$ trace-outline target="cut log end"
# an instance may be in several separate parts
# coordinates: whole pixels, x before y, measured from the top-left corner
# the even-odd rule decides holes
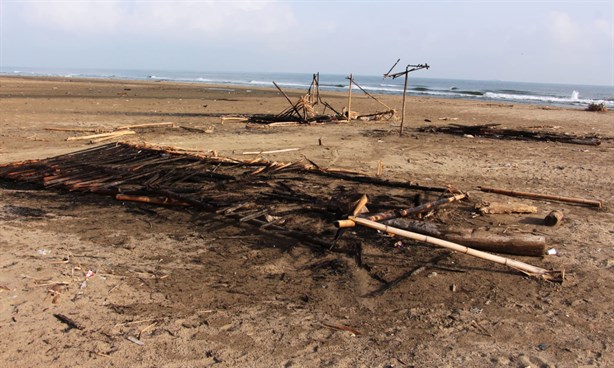
[[[547,226],[556,226],[560,225],[560,224],[564,218],[564,216],[563,212],[554,210],[556,211],[554,211],[550,212],[544,219],[544,224]]]

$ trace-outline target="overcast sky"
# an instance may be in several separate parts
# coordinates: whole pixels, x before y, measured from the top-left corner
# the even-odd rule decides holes
[[[587,1],[496,1],[330,1],[181,1],[128,0],[120,1],[32,1],[0,0],[0,65],[5,73],[8,67],[144,69],[203,71],[310,72],[381,75],[400,57],[403,64],[428,63],[432,68],[420,77],[614,85],[614,0]]]

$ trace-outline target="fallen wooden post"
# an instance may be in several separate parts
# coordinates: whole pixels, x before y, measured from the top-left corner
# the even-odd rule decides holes
[[[499,234],[488,231],[477,229],[454,228],[440,225],[433,223],[413,220],[407,218],[391,219],[384,224],[425,235],[441,238],[453,242],[485,251],[512,254],[526,256],[535,256],[542,257],[546,252],[546,240],[544,236],[540,236],[529,234]]]
[[[462,245],[436,238],[404,230],[389,226],[370,220],[350,215],[349,219],[360,225],[384,232],[419,241],[435,245],[482,259],[487,260],[510,267],[531,276],[541,278],[548,281],[557,282],[562,282],[564,278],[564,271],[549,270],[530,265],[519,261],[473,249]]]
[[[602,202],[597,200],[591,200],[573,197],[567,197],[535,193],[514,191],[489,187],[479,186],[478,189],[483,192],[487,192],[517,197],[522,197],[536,199],[554,200],[557,201],[570,203],[583,204],[600,208],[602,207]]]

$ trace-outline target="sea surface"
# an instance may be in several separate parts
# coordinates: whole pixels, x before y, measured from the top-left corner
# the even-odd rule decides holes
[[[538,104],[581,108],[585,108],[591,103],[604,103],[609,109],[614,108],[614,86],[603,86],[535,83],[504,81],[492,81],[428,78],[415,76],[417,72],[410,75],[408,82],[408,95],[468,99],[514,103]],[[145,70],[46,69],[36,68],[2,67],[0,75],[39,76],[99,78],[126,80],[139,80],[172,81],[247,87],[273,87],[273,80],[283,89],[307,89],[312,81],[312,74],[303,73],[219,72]],[[389,94],[402,95],[404,78],[391,79],[381,76],[353,75],[354,81],[367,92],[373,94]],[[349,82],[346,75],[320,74],[320,86],[321,90],[340,91],[347,91]],[[354,86],[355,93],[360,93]]]

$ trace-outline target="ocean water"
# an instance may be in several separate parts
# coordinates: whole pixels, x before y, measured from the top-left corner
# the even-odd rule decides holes
[[[445,98],[457,98],[475,100],[549,105],[580,108],[585,108],[591,103],[604,103],[609,108],[614,108],[614,86],[603,86],[533,83],[502,81],[490,81],[428,78],[420,77],[410,74],[408,85],[408,95]],[[255,72],[251,73],[241,72],[234,73],[186,71],[142,70],[48,69],[42,69],[10,67],[2,67],[0,75],[43,76],[106,78],[128,80],[147,80],[218,84],[230,86],[257,87],[273,87],[272,80],[284,89],[308,89],[312,79],[312,74],[302,73],[267,73]],[[380,76],[354,75],[355,82],[368,92],[374,94],[389,94],[402,95],[404,78],[391,79]],[[320,86],[322,90],[339,91],[347,91],[348,87],[347,75],[320,74]]]

